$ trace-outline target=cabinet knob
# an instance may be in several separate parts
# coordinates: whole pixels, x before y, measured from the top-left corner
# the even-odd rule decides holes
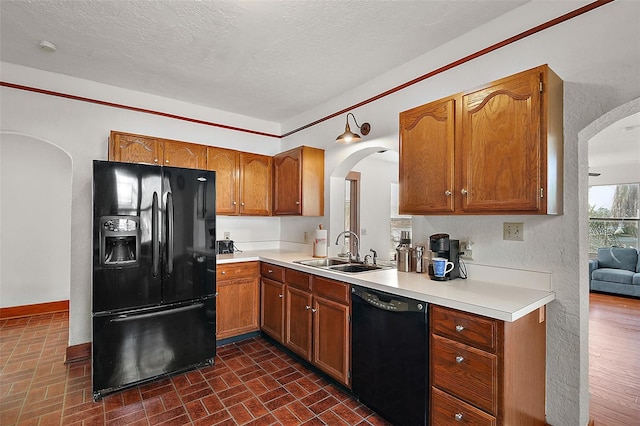
[[[446,196],[451,196],[452,194],[452,192],[448,190],[446,190],[445,193]]]
[[[154,163],[158,163],[159,160],[156,158],[155,160],[154,158]]]
[[[318,310],[316,309],[313,309],[311,310],[313,314],[314,313]]]
[[[221,271],[221,275],[226,275],[226,271]]]
[[[305,306],[307,310],[311,309],[312,308],[308,305]]]
[[[246,204],[243,202],[241,202],[241,206],[244,206]]]
[[[270,269],[269,268],[268,273],[272,274],[270,273],[273,273],[273,270]]]
[[[464,357],[460,356],[456,356],[455,361],[460,364],[461,363],[464,361]]]
[[[461,413],[456,413],[454,416],[455,420],[459,422],[462,421],[463,417],[463,414]]]
[[[232,203],[234,206],[238,204],[237,203],[236,201],[232,201],[234,202]]]
[[[281,294],[279,294],[279,298],[282,298],[284,296]]]
[[[299,205],[301,203],[298,201],[296,201],[296,205]]]
[[[456,324],[455,329],[458,332],[462,332],[464,329],[465,328],[461,325],[457,325]]]
[[[467,195],[468,191],[467,190],[463,188],[461,191],[462,196],[463,195]]]
[[[168,159],[164,161],[166,162],[164,163],[169,164],[169,160]]]

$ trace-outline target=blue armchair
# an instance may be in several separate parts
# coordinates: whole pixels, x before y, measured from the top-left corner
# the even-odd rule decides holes
[[[632,248],[612,247],[598,249],[597,258],[589,260],[589,276],[590,290],[631,296],[640,297],[640,258],[637,249]]]

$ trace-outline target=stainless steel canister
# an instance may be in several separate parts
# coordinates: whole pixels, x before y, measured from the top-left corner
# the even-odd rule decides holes
[[[396,248],[397,256],[397,270],[400,272],[410,272],[415,270],[415,264],[412,260],[414,249],[410,247],[405,245],[401,245]]]
[[[424,273],[425,271],[423,264],[424,247],[422,246],[417,246],[415,249],[415,272],[418,273]]]

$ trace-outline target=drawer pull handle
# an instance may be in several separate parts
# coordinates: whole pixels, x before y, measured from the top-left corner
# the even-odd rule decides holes
[[[462,332],[464,329],[464,327],[460,325],[456,325],[455,329],[456,329],[457,332]]]
[[[463,417],[463,414],[461,413],[456,413],[454,416],[455,420],[459,422],[462,421]]]
[[[458,363],[462,363],[464,361],[464,357],[460,356],[456,356],[455,360],[457,364]]]

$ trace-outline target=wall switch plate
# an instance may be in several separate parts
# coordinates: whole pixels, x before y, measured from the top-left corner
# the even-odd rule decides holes
[[[224,239],[230,239],[230,232],[224,232]]]
[[[516,241],[523,241],[523,229],[524,223],[512,223],[504,222],[503,225],[503,240]]]

